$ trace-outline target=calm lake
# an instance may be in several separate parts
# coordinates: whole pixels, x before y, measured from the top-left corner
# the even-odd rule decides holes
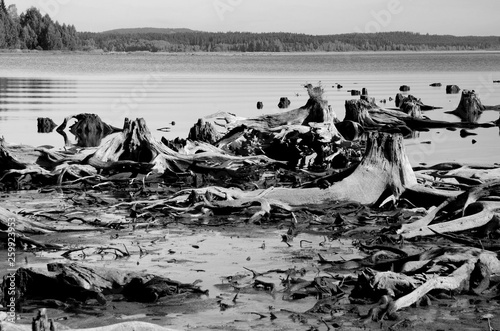
[[[50,117],[59,125],[65,117],[82,113],[94,113],[113,126],[122,127],[124,117],[143,117],[156,137],[165,136],[168,140],[177,137],[186,138],[190,127],[201,117],[221,111],[230,112],[246,117],[278,112],[279,97],[288,97],[291,101],[290,110],[304,105],[308,99],[303,84],[321,82],[326,92],[326,97],[339,118],[343,120],[345,100],[352,99],[348,90],[366,88],[377,101],[386,99],[387,103],[381,106],[394,107],[394,101],[389,101],[390,97],[394,98],[402,84],[411,86],[410,94],[422,99],[425,104],[444,108],[424,113],[428,118],[451,121],[460,121],[456,116],[444,113],[457,107],[461,94],[449,95],[445,94],[445,85],[452,84],[477,91],[484,105],[500,105],[500,84],[492,82],[500,79],[500,52],[362,53],[250,54],[165,54],[143,53],[121,54],[44,53],[0,53],[0,133],[9,143],[20,143],[37,146],[42,145],[63,146],[63,137],[55,132],[45,134],[37,133],[37,117]],[[461,138],[459,132],[442,129],[416,133],[415,137],[407,140],[407,151],[413,164],[425,163],[430,164],[449,161],[489,163],[500,162],[500,141],[499,128],[471,130],[479,135]],[[496,111],[486,111],[478,122],[488,122],[500,118]],[[165,133],[156,130],[170,125],[172,131]],[[264,109],[256,110],[256,101],[264,102]],[[434,82],[441,82],[443,87],[429,87]],[[336,83],[344,87],[337,90]]]

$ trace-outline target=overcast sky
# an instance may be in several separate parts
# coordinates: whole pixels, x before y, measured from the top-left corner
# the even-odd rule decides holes
[[[175,28],[187,28],[206,31],[290,32],[312,34],[332,34],[356,32],[406,31],[435,34],[470,35],[500,35],[500,0],[494,0],[291,0],[15,0],[5,0],[7,6],[15,2],[20,13],[33,6],[39,9],[61,23],[73,24],[80,31],[90,31],[97,32],[119,28],[144,27]]]

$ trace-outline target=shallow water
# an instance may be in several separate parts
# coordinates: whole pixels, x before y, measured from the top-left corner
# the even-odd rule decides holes
[[[298,54],[80,54],[54,53],[0,54],[0,133],[8,142],[38,145],[63,146],[63,139],[58,133],[42,134],[36,133],[36,118],[51,117],[57,125],[67,116],[85,112],[98,114],[107,123],[121,128],[125,117],[143,117],[156,137],[164,136],[169,139],[187,137],[189,129],[199,118],[220,111],[231,112],[246,117],[279,111],[277,104],[280,97],[285,96],[292,100],[291,108],[301,107],[308,99],[303,87],[304,83],[321,83],[326,92],[326,97],[339,118],[343,120],[345,100],[352,99],[348,90],[366,88],[377,101],[387,99],[385,106],[394,106],[389,97],[394,98],[401,84],[411,85],[410,93],[422,99],[423,103],[444,108],[425,113],[432,119],[459,121],[457,117],[444,113],[457,107],[461,94],[445,95],[445,85],[452,84],[478,92],[483,103],[489,105],[500,104],[500,85],[492,82],[500,78],[500,52],[445,52],[440,53],[344,53]],[[479,135],[461,139],[458,131],[452,132],[442,129],[417,133],[414,138],[407,140],[408,152],[412,164],[452,161],[499,163],[499,128],[472,130]],[[498,120],[498,112],[484,112],[479,122]],[[256,101],[264,102],[264,110],[256,110]],[[432,82],[442,82],[442,87],[429,87]],[[170,127],[170,133],[156,131],[164,127]],[[336,83],[343,84],[343,89],[336,89]]]

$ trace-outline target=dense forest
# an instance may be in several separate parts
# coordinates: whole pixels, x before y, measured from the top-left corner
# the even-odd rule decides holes
[[[80,33],[80,39],[87,41],[91,40],[96,47],[108,51],[147,51],[156,52],[160,51],[175,52],[274,52],[347,51],[393,51],[410,50],[414,51],[429,50],[455,50],[500,49],[500,37],[465,37],[430,35],[407,32],[391,32],[362,34],[312,35],[289,33],[261,33],[233,32],[217,33],[196,31],[172,33],[132,33],[122,33],[115,31],[107,33]]]
[[[492,36],[488,37],[477,37],[473,36],[461,37],[446,35],[425,35],[408,32],[388,32],[364,34],[360,33],[329,35],[311,35],[291,33],[207,32],[194,31],[187,29],[157,29],[151,28],[115,30],[101,33],[77,32],[73,25],[60,24],[52,20],[49,15],[42,15],[39,10],[33,7],[18,16],[16,5],[5,6],[4,0],[0,0],[0,49],[74,50],[97,50],[121,52],[141,51],[158,52],[316,52],[322,51],[331,52],[358,51],[398,51],[409,50],[413,51],[434,50],[500,50],[500,38]]]

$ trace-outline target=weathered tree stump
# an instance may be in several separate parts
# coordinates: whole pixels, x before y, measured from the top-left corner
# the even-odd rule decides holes
[[[263,109],[263,102],[259,101],[257,103],[257,109]]]
[[[400,108],[403,112],[409,115],[414,118],[422,118],[422,113],[420,104],[408,100],[403,103]]]
[[[190,130],[188,135],[188,139],[195,141],[200,141],[205,142],[211,144],[215,144],[221,137],[221,135],[214,127],[211,122],[206,122],[202,119],[198,119],[198,121]]]
[[[361,94],[367,96],[368,94],[368,89],[366,88],[362,88],[362,90]]]
[[[351,96],[354,96],[361,95],[361,92],[358,90],[351,90],[349,91],[351,94]]]
[[[41,118],[37,118],[37,127],[38,133],[49,133],[53,131],[57,126],[58,125],[54,123],[52,119],[48,118],[43,118],[39,117]]]
[[[395,98],[395,106],[399,108],[400,106],[401,108],[402,103],[405,98],[401,93],[398,93]]]
[[[102,121],[98,115],[86,113],[66,117],[61,125],[56,129],[65,139],[65,144],[68,144],[67,137],[64,131],[67,125],[68,121],[74,118],[78,121],[69,128],[71,133],[76,137],[78,146],[83,147],[96,147],[100,145],[103,138],[115,132],[121,131],[120,129],[112,126]]]
[[[485,109],[485,108],[479,98],[474,91],[464,90],[463,89],[460,102],[458,106],[455,110],[450,112],[450,113],[455,115],[459,117],[462,121],[467,122],[476,123],[482,113]]]
[[[410,90],[410,86],[406,85],[401,85],[403,86],[400,86],[399,90],[403,92],[411,91]]]
[[[460,89],[461,88],[456,85],[447,85],[446,88],[446,94],[455,94],[459,93]]]
[[[286,109],[290,106],[291,102],[287,97],[281,97],[279,102],[278,104],[278,108],[282,109]]]
[[[403,137],[399,134],[390,134],[375,132],[370,132],[368,136],[364,158],[351,175],[338,182],[334,183],[326,189],[317,187],[297,189],[289,188],[274,188],[267,190],[259,190],[244,192],[238,190],[218,188],[219,194],[224,194],[228,197],[227,201],[212,202],[210,206],[219,208],[238,207],[243,207],[255,202],[261,203],[264,212],[270,209],[270,204],[281,208],[293,210],[294,207],[321,205],[341,201],[352,201],[368,205],[375,203],[381,198],[391,195],[398,197],[408,188],[417,185],[416,178],[408,158],[404,151]]]

